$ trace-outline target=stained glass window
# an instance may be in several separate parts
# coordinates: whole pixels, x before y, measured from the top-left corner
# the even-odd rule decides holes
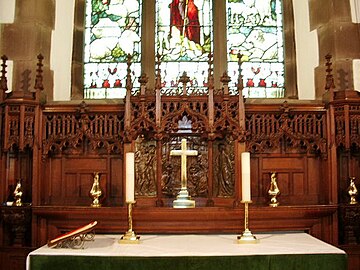
[[[128,53],[132,56],[132,64],[131,68],[134,88],[139,87],[137,80],[141,72],[141,15],[141,0],[86,0],[85,37],[84,60],[84,98],[89,99],[120,98],[124,98],[126,91],[125,86],[126,82],[127,58]]]
[[[241,70],[243,79],[245,97],[264,98],[280,98],[285,96],[285,78],[282,0],[228,0],[217,7],[223,9],[226,18],[217,18],[219,23],[226,21],[226,39],[222,40],[213,36],[213,0],[148,0],[155,4],[155,22],[152,16],[145,17],[146,26],[154,30],[154,36],[149,35],[141,36],[142,12],[143,0],[86,0],[85,40],[84,57],[84,97],[89,99],[124,98],[126,91],[125,86],[126,82],[127,54],[132,56],[131,66],[134,92],[139,88],[138,79],[142,70],[141,62],[153,61],[154,54],[159,54],[163,94],[181,94],[179,79],[186,72],[190,80],[190,87],[186,92],[197,91],[206,91],[207,86],[209,53],[214,51],[214,37],[217,45],[227,43],[223,48],[227,51],[227,59],[214,59],[214,63],[227,63],[228,73],[231,79],[230,85],[230,93],[236,94],[236,86],[238,75],[237,53],[243,54]],[[155,51],[150,51],[152,55],[143,55],[147,59],[142,59],[141,45],[150,43],[155,44]],[[149,39],[144,42],[141,38]],[[147,46],[143,50],[149,50]],[[144,7],[149,8],[149,4]]]
[[[155,39],[156,47],[156,53],[161,56],[161,72],[163,91],[175,89],[179,86],[179,78],[185,71],[189,77],[191,86],[199,88],[206,86],[208,71],[208,66],[209,54],[211,50],[213,37],[212,36],[212,4],[211,0],[158,0],[156,3],[156,35]]]
[[[283,34],[282,11],[282,0],[227,0],[227,39],[228,61],[228,73],[232,80],[230,87],[234,88],[237,81],[238,73],[237,55],[239,52],[243,55],[242,59],[243,63],[241,67],[243,79],[244,87],[243,93],[245,97],[256,98],[279,98],[284,97],[285,92],[284,79],[284,49]]]

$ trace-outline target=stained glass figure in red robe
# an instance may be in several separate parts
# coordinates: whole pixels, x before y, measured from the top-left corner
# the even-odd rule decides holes
[[[169,5],[170,9],[170,38],[172,34],[172,27],[175,26],[179,30],[182,37],[186,37],[197,44],[200,44],[200,25],[198,13],[198,9],[193,0],[173,0],[171,4]]]

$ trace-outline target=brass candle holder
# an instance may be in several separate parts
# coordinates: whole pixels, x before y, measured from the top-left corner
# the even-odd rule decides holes
[[[259,243],[259,241],[251,232],[248,227],[248,204],[253,202],[251,201],[242,201],[243,204],[244,202],[245,208],[245,212],[244,225],[245,229],[242,234],[242,235],[237,237],[237,243],[240,244],[254,244]]]
[[[278,187],[277,182],[276,174],[275,172],[271,174],[271,180],[270,187],[268,191],[269,196],[271,196],[271,197],[270,201],[269,206],[273,207],[277,207],[279,204],[277,197],[280,193],[280,191]]]
[[[350,204],[356,204],[358,203],[356,199],[356,197],[358,194],[358,193],[355,183],[355,177],[350,177],[350,184],[348,188],[348,193],[350,197]]]
[[[101,207],[100,201],[99,197],[100,198],[102,194],[102,192],[99,181],[100,179],[100,173],[96,172],[94,174],[93,183],[92,187],[90,191],[90,196],[91,196],[93,200],[91,204],[92,207]]]
[[[135,201],[131,202],[127,202],[128,206],[128,226],[129,228],[127,232],[120,238],[119,243],[122,244],[139,244],[140,242],[140,236],[136,235],[137,234],[133,231],[132,218],[132,205],[135,204]]]
[[[12,204],[16,206],[20,206],[24,205],[22,203],[22,194],[23,196],[22,188],[21,179],[18,179],[17,182],[16,186],[13,193],[14,195],[15,202]]]

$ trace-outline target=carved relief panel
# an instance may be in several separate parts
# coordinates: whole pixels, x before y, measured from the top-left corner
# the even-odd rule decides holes
[[[209,168],[208,157],[208,151],[207,142],[199,137],[191,136],[177,136],[175,137],[171,137],[163,140],[161,152],[162,164],[162,169],[161,186],[163,197],[175,197],[178,193],[181,187],[181,162],[179,157],[174,156],[170,156],[170,151],[182,148],[181,147],[181,139],[186,138],[188,149],[197,150],[199,155],[187,158],[187,187],[191,197],[208,197],[208,172]]]
[[[139,197],[152,197],[156,196],[157,192],[156,184],[157,166],[156,150],[157,146],[156,141],[146,141],[143,137],[139,137],[135,143],[135,174],[135,195]]]
[[[235,168],[234,141],[228,139],[214,143],[213,152],[213,170],[214,172],[213,177],[214,197],[234,197],[235,177]]]

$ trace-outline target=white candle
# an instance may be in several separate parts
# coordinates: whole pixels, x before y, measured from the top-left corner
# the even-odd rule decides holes
[[[250,202],[251,200],[251,191],[250,172],[250,153],[248,152],[243,152],[241,155],[241,160],[242,180],[242,201],[245,202]]]
[[[134,202],[134,194],[135,174],[135,170],[134,153],[132,152],[128,152],[130,153],[126,153],[126,166],[125,171],[126,169],[126,202]]]

